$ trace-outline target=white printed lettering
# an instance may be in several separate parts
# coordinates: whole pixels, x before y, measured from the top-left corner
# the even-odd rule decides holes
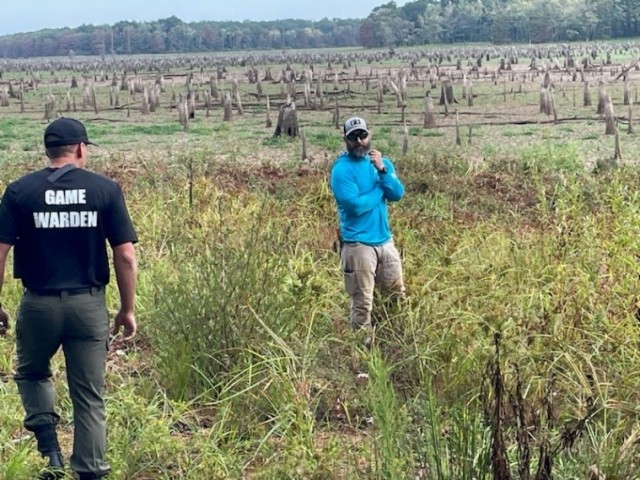
[[[82,204],[86,204],[86,189],[72,189],[68,190],[45,190],[45,203],[48,205],[63,205]]]
[[[52,212],[49,219],[49,228],[58,228],[60,227],[59,214],[58,212]]]
[[[96,228],[98,225],[98,212],[94,211],[74,211],[70,212],[33,212],[35,228],[41,229],[58,228]]]
[[[34,212],[33,217],[34,215],[34,219],[35,227],[38,228],[48,228],[49,220],[49,212]]]

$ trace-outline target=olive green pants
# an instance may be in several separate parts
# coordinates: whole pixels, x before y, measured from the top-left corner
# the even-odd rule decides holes
[[[341,265],[343,272],[346,292],[351,296],[350,313],[350,323],[354,329],[371,328],[371,314],[374,296],[374,291],[377,284],[385,292],[404,298],[405,294],[405,289],[400,255],[393,242],[393,240],[379,246],[373,246],[360,243],[344,243],[341,250]]]
[[[104,476],[111,470],[104,460],[106,446],[106,433],[105,410],[102,395],[109,338],[109,319],[103,290],[92,289],[91,292],[74,295],[69,295],[65,292],[59,295],[42,295],[26,292],[21,302],[16,323],[17,351],[17,369],[15,377],[26,414],[24,424],[26,429],[33,431],[44,425],[58,424],[59,417],[55,410],[55,391],[51,379],[50,360],[61,346],[65,357],[67,379],[73,407],[74,427],[73,453],[70,459],[71,468],[76,472]]]

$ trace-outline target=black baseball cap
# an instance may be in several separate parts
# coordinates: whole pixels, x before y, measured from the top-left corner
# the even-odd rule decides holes
[[[44,135],[44,140],[45,148],[56,147],[79,144],[81,143],[93,145],[97,145],[89,140],[84,125],[76,119],[64,117],[60,117],[49,124],[45,130]]]

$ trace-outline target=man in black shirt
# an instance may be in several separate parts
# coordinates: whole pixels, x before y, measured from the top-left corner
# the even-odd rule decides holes
[[[41,478],[52,479],[64,477],[63,461],[56,433],[59,417],[54,408],[55,392],[51,380],[50,360],[61,346],[64,352],[70,396],[73,404],[74,426],[74,443],[69,465],[84,480],[106,477],[110,469],[104,458],[106,447],[105,407],[102,395],[109,338],[109,321],[105,298],[105,287],[110,280],[106,242],[111,246],[121,305],[115,318],[114,335],[124,328],[125,339],[131,339],[136,333],[134,306],[137,265],[133,244],[137,239],[120,187],[113,181],[86,170],[88,137],[83,123],[70,118],[58,118],[45,129],[44,140],[46,153],[50,160],[50,167],[24,176],[7,187],[0,204],[0,292],[2,286],[7,255],[14,245],[14,277],[21,279],[25,292],[20,304],[16,325],[17,359],[16,380],[26,414],[24,426],[35,434],[39,452],[49,460],[49,469]],[[0,335],[9,328],[8,319],[0,314]]]

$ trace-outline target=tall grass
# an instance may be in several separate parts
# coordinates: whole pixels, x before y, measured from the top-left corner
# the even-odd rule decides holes
[[[541,445],[548,445],[557,478],[582,478],[593,464],[609,478],[634,478],[639,475],[637,413],[640,360],[636,318],[638,282],[637,253],[640,246],[640,198],[637,192],[638,169],[629,166],[597,175],[578,169],[575,146],[551,142],[505,158],[490,158],[472,167],[460,151],[433,152],[418,149],[397,164],[408,191],[405,199],[390,209],[395,240],[403,252],[409,300],[398,309],[376,304],[377,348],[364,354],[347,323],[348,307],[336,255],[331,251],[336,219],[325,169],[265,162],[253,167],[223,164],[211,151],[197,151],[189,164],[181,154],[159,160],[140,155],[133,176],[122,178],[140,238],[139,341],[111,356],[108,380],[109,456],[116,478],[270,478],[293,479],[416,478],[455,479],[490,478],[491,422],[486,410],[492,400],[487,365],[495,365],[494,333],[502,334],[500,364],[505,395],[519,398],[521,409],[506,401],[502,425],[507,467],[513,474],[535,473]],[[14,352],[11,337],[0,341],[0,368],[2,372],[0,419],[0,477],[31,479],[40,467],[30,440],[22,440],[21,415],[15,385],[9,384]],[[21,290],[8,273],[2,301],[13,314],[17,307]],[[99,169],[119,175],[130,164],[115,155],[96,163]],[[528,432],[531,457],[527,467],[518,449],[524,431]],[[60,385],[62,418],[70,419],[70,407]],[[60,432],[67,452],[71,428],[64,422]],[[391,145],[390,132],[380,131],[382,143]],[[369,382],[362,386],[357,373],[368,372]],[[316,144],[332,144],[328,137],[317,136]],[[291,147],[266,143],[275,152]],[[116,303],[116,291],[109,289],[110,304]]]

